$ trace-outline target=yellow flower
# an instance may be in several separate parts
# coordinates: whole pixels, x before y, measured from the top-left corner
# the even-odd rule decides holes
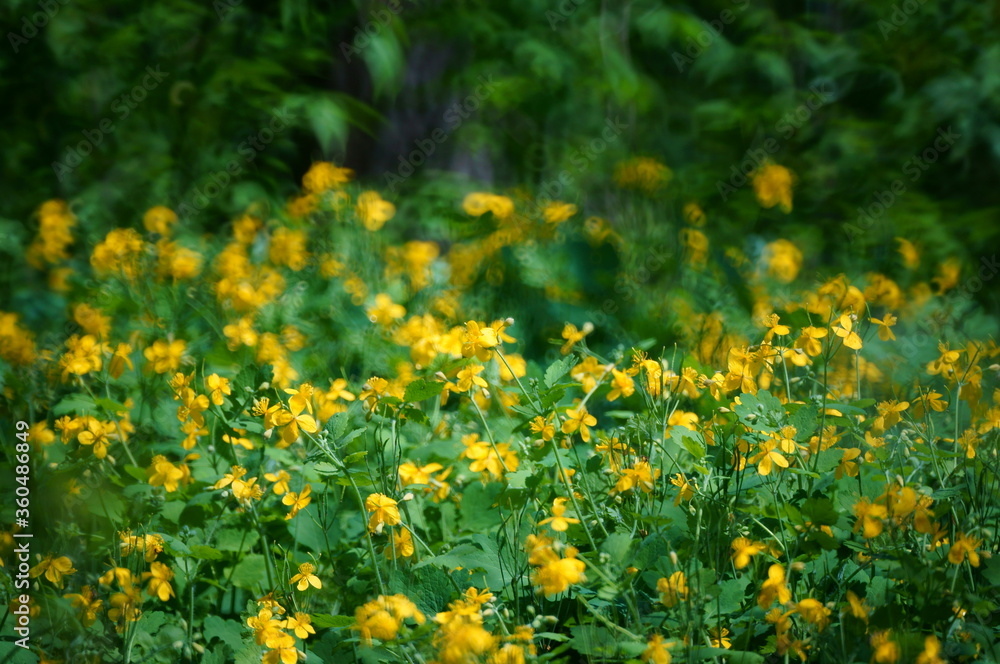
[[[770,608],[776,598],[780,604],[785,604],[791,600],[791,593],[785,582],[785,572],[783,567],[777,564],[773,564],[769,567],[768,574],[768,579],[763,582],[758,598],[758,604],[762,610],[766,610]]]
[[[564,222],[577,213],[577,206],[572,204],[556,201],[550,201],[543,209],[543,216],[546,223],[554,225]]]
[[[616,165],[613,178],[618,186],[627,189],[634,189],[642,191],[647,194],[652,194],[668,184],[672,180],[673,174],[671,169],[655,159],[647,157],[635,157]]]
[[[712,647],[730,649],[731,647],[731,639],[727,638],[729,634],[729,630],[726,628],[715,627],[709,630],[710,639]]]
[[[737,570],[745,567],[749,565],[753,556],[757,555],[765,551],[766,547],[763,543],[751,540],[744,537],[740,537],[733,540],[731,545],[733,550],[732,559]]]
[[[383,549],[383,554],[387,559],[400,558],[408,558],[414,555],[415,548],[410,531],[403,527],[398,533],[394,531],[390,531],[390,536],[391,542]]]
[[[655,481],[660,477],[661,471],[659,468],[653,469],[648,461],[635,461],[632,468],[626,468],[621,470],[621,475],[611,493],[623,493],[637,487],[645,493],[651,493],[655,487]]]
[[[287,618],[285,622],[285,629],[291,630],[299,638],[303,640],[316,633],[314,628],[311,623],[311,618],[307,613],[296,612],[293,617]]]
[[[281,427],[281,438],[283,442],[277,446],[286,447],[292,444],[299,438],[300,430],[310,433],[316,433],[320,428],[313,417],[302,412],[306,407],[306,403],[300,400],[289,399],[290,410],[279,410],[271,417],[275,426]]]
[[[940,412],[947,410],[949,403],[943,399],[943,395],[935,391],[930,391],[914,400],[913,404],[914,408],[914,417],[919,419],[924,417],[925,412],[929,411]]]
[[[969,536],[964,533],[959,533],[956,538],[954,543],[949,551],[948,558],[949,562],[955,565],[960,565],[967,557],[970,564],[974,567],[978,567],[980,563],[980,557],[977,551],[978,547],[982,544],[982,540]]]
[[[589,427],[596,425],[597,421],[595,416],[589,414],[585,406],[580,406],[576,409],[567,409],[566,414],[566,418],[563,423],[561,429],[562,433],[572,434],[578,432],[584,442],[589,442],[591,438],[591,433]]]
[[[844,612],[849,612],[855,617],[863,621],[867,624],[870,611],[869,607],[865,604],[864,599],[859,598],[856,594],[849,590],[846,593],[849,604],[848,608]]]
[[[432,474],[444,468],[440,463],[432,463],[419,467],[410,462],[405,462],[399,466],[398,472],[400,480],[401,487],[406,487],[412,485],[431,485],[432,479]]]
[[[759,475],[765,476],[769,475],[774,467],[785,468],[789,467],[789,462],[778,450],[778,442],[772,438],[758,443],[758,453],[748,459],[748,462],[757,465],[757,471]]]
[[[161,374],[177,370],[180,366],[183,355],[186,348],[186,342],[179,340],[170,341],[164,340],[158,340],[144,350],[144,354],[153,372]]]
[[[403,318],[406,314],[406,309],[401,305],[394,303],[392,299],[388,294],[380,293],[375,296],[375,304],[367,309],[368,318],[372,322],[384,326],[389,326],[396,320]]]
[[[177,491],[181,484],[190,484],[193,480],[187,465],[182,463],[177,467],[162,455],[156,455],[146,472],[150,486],[163,486],[167,493]]]
[[[917,657],[916,664],[946,664],[946,660],[940,657],[941,643],[935,635],[929,635],[925,637],[923,651]]]
[[[845,473],[850,477],[857,477],[859,472],[859,463],[853,461],[861,455],[861,450],[857,448],[843,449],[843,456],[835,471],[835,478],[840,479]]]
[[[616,369],[612,370],[611,390],[607,396],[607,401],[613,401],[622,396],[628,397],[634,393],[635,389],[633,379],[626,373]]]
[[[871,539],[881,534],[884,528],[883,519],[888,516],[888,511],[884,505],[874,504],[867,498],[863,498],[854,505],[854,510],[857,520],[853,529],[854,533],[863,528],[862,536],[867,539]]]
[[[492,212],[495,217],[499,219],[506,219],[513,215],[514,211],[514,206],[512,201],[508,197],[489,193],[474,192],[467,194],[463,201],[462,207],[465,212],[472,216],[481,216],[487,212]]]
[[[366,191],[358,196],[356,210],[358,215],[366,229],[370,231],[378,231],[389,220],[395,215],[396,208],[393,204],[382,199],[378,192],[372,191]]]
[[[783,166],[767,163],[753,175],[753,185],[756,196],[761,206],[765,208],[772,208],[779,204],[783,212],[788,213],[792,211],[792,188],[795,178],[791,171]]]
[[[296,587],[300,591],[305,591],[310,585],[317,589],[322,588],[322,583],[318,576],[314,574],[316,567],[310,563],[303,563],[298,566],[298,573],[290,579],[290,584]]]
[[[89,627],[96,622],[97,616],[103,604],[103,601],[95,598],[94,592],[90,586],[84,586],[79,593],[64,594],[63,597],[71,600],[71,604],[78,612],[78,616],[83,627]]]
[[[488,361],[491,355],[490,351],[501,343],[496,328],[471,320],[467,322],[462,345],[462,356],[468,358],[474,355],[482,362]]]
[[[581,341],[589,334],[593,331],[594,327],[592,323],[586,322],[581,329],[570,323],[566,323],[562,332],[562,338],[566,340],[560,351],[562,355],[567,355],[577,343]]]
[[[795,608],[799,615],[809,622],[817,627],[818,631],[822,632],[830,622],[830,609],[826,608],[820,601],[812,598],[805,598],[797,603]]]
[[[368,524],[369,532],[381,533],[384,526],[390,526],[399,525],[401,521],[400,515],[396,501],[380,493],[373,493],[368,496],[365,502],[366,511],[371,513]]]
[[[143,224],[147,231],[165,236],[169,235],[172,227],[178,220],[177,214],[169,208],[164,206],[156,206],[146,211],[143,218]]]
[[[122,343],[117,345],[109,364],[108,371],[112,378],[117,379],[122,375],[126,367],[131,371],[134,367],[133,363],[129,355],[133,349],[129,344]]]
[[[287,506],[291,506],[291,510],[285,517],[286,520],[290,520],[296,516],[300,510],[308,506],[311,502],[311,486],[307,483],[300,493],[292,492],[286,492],[281,502]]]
[[[567,517],[564,516],[566,509],[565,503],[569,499],[561,496],[554,499],[551,511],[553,516],[538,522],[539,526],[550,524],[550,528],[554,531],[559,532],[563,532],[567,530],[569,525],[580,523],[579,519]]]
[[[560,558],[555,554],[533,573],[532,579],[535,585],[539,587],[544,594],[550,596],[566,591],[570,585],[579,583],[584,580],[584,573],[586,566],[583,561],[576,559],[577,550],[571,546],[565,548],[565,557]]]
[[[537,416],[533,418],[529,425],[530,429],[533,433],[540,434],[542,440],[547,442],[553,440],[555,433],[555,428],[552,422],[552,416],[551,414],[547,417]]]
[[[873,653],[871,662],[879,664],[894,664],[900,658],[900,648],[898,644],[890,638],[891,630],[882,630],[872,634],[870,638],[870,643],[872,647]]]
[[[274,482],[272,489],[275,495],[281,496],[290,490],[289,483],[291,477],[285,470],[278,470],[278,473],[267,473],[264,475],[265,481]]]
[[[678,604],[679,602],[688,600],[689,590],[686,580],[686,575],[681,571],[677,571],[666,578],[660,578],[657,582],[657,590],[660,594],[660,600],[663,605],[669,608]]]
[[[329,162],[315,162],[303,176],[302,181],[303,188],[308,192],[314,194],[322,193],[328,190],[336,188],[350,181],[354,174],[353,169],[337,167]]]
[[[519,465],[519,460],[514,451],[510,449],[510,443],[499,443],[495,447],[488,442],[479,440],[475,433],[464,435],[461,441],[466,448],[460,458],[465,458],[471,460],[470,469],[474,472],[484,472],[484,481],[488,477],[495,479],[502,479],[504,471],[515,472]]]
[[[654,634],[647,643],[647,645],[641,656],[642,661],[651,664],[671,664],[671,656],[666,644],[662,636],[658,634]]]
[[[224,395],[231,395],[231,389],[229,379],[221,377],[217,374],[213,373],[205,378],[206,386],[210,393],[209,397],[214,404],[220,406],[224,404]]]
[[[281,646],[267,652],[262,657],[262,664],[297,664],[299,658],[297,649],[293,646]]]
[[[784,239],[779,239],[766,245],[763,253],[763,257],[769,275],[784,283],[788,283],[794,280],[801,268],[803,258],[802,253],[793,243]]]
[[[355,610],[356,623],[352,628],[360,633],[361,641],[370,646],[374,638],[383,641],[390,641],[396,638],[400,628],[405,620],[412,620],[419,624],[424,624],[426,618],[405,595],[398,594],[391,596],[380,596],[374,600],[359,607]]]
[[[114,422],[102,422],[93,417],[87,416],[86,421],[85,428],[77,435],[78,441],[81,445],[92,446],[94,456],[99,459],[104,459],[107,455],[107,449],[110,442],[109,436],[116,432],[116,426]]]
[[[158,562],[153,562],[150,567],[150,571],[142,573],[142,580],[149,580],[146,590],[146,593],[152,597],[156,597],[165,602],[175,595],[170,583],[174,576],[174,574],[167,565]]]
[[[679,489],[678,494],[675,498],[674,503],[675,507],[683,501],[690,501],[693,497],[697,486],[694,482],[689,482],[684,474],[678,473],[669,481]]]
[[[849,348],[859,351],[862,347],[862,341],[859,335],[853,331],[853,320],[851,315],[845,313],[840,316],[838,320],[838,326],[833,328],[833,332],[844,340],[844,345]]]
[[[42,562],[30,569],[29,574],[30,578],[35,578],[43,574],[45,578],[59,588],[63,588],[63,577],[75,573],[77,570],[73,568],[70,558],[63,556],[54,559],[52,554],[48,554]]]
[[[878,336],[882,341],[895,340],[896,338],[891,328],[897,322],[897,318],[891,313],[886,313],[883,319],[869,318],[870,322],[878,326]]]

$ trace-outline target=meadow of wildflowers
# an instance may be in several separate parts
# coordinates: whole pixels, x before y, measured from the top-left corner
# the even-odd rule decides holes
[[[283,209],[255,205],[209,234],[166,205],[98,231],[61,199],[39,203],[23,248],[17,309],[0,311],[0,376],[5,417],[0,582],[5,603],[0,657],[15,662],[101,662],[515,664],[531,662],[969,662],[998,660],[1000,572],[1000,390],[996,321],[981,311],[977,297],[997,271],[993,255],[937,258],[916,237],[898,237],[892,254],[875,263],[864,256],[816,257],[780,233],[761,241],[716,232],[711,208],[677,190],[669,165],[644,155],[618,163],[610,179],[620,198],[601,216],[526,190],[473,191],[433,208],[449,223],[425,227],[423,201],[390,201],[332,162],[314,162]],[[774,159],[755,168],[745,197],[772,215],[794,210],[797,175]],[[653,208],[673,212],[657,221],[659,245],[639,233],[637,220]],[[608,259],[577,271],[569,257],[588,253]]]

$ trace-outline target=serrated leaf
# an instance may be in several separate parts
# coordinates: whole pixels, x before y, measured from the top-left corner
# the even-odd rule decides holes
[[[840,515],[833,503],[829,498],[823,497],[812,497],[803,502],[801,507],[801,511],[813,524],[818,526],[822,525],[831,526],[836,525],[839,519]]]
[[[56,416],[60,416],[72,413],[79,415],[93,413],[97,408],[95,401],[87,395],[74,394],[66,397],[52,408],[52,414]]]
[[[440,394],[443,390],[445,383],[441,381],[430,381],[420,378],[407,385],[404,396],[404,402],[415,403],[420,402]]]
[[[203,625],[203,631],[206,643],[211,641],[213,638],[217,638],[223,643],[229,646],[235,652],[239,651],[242,647],[244,642],[243,635],[243,627],[241,623],[233,620],[223,619],[215,615],[210,615],[205,618]]]
[[[544,376],[544,383],[548,388],[552,388],[558,381],[565,374],[571,369],[575,362],[574,358],[571,356],[554,361],[546,370]]]
[[[349,416],[348,412],[344,411],[335,414],[329,418],[323,428],[328,434],[331,440],[335,441],[342,437],[346,431],[349,421]]]

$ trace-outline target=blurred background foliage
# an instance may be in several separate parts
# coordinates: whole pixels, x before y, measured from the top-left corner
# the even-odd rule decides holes
[[[33,232],[32,212],[47,198],[67,198],[91,235],[102,235],[111,226],[135,225],[151,205],[183,206],[233,162],[240,170],[194,221],[210,231],[260,200],[283,205],[312,161],[329,159],[357,170],[358,176],[396,202],[416,235],[425,215],[460,216],[460,197],[476,188],[508,191],[515,187],[579,204],[583,213],[611,216],[629,242],[676,242],[676,224],[686,201],[698,201],[715,236],[764,241],[785,235],[800,245],[814,268],[828,260],[893,261],[897,235],[924,244],[932,261],[954,255],[975,262],[1000,239],[998,173],[1000,158],[1000,44],[996,29],[1000,4],[962,0],[941,4],[917,0],[825,2],[714,0],[691,5],[657,0],[357,1],[158,0],[9,0],[0,11],[7,34],[0,74],[3,197],[0,204],[5,252],[19,251]],[[736,186],[735,169],[766,145],[777,146],[769,157],[797,174],[794,211],[760,210],[750,186]],[[654,157],[674,170],[670,190],[649,200],[641,215],[611,214],[627,207],[611,180],[615,163],[633,154]],[[844,231],[898,179],[907,189],[860,234]],[[918,173],[910,160],[933,146],[941,130],[957,138]],[[255,146],[276,113],[289,120],[260,150]],[[163,74],[150,90],[150,69]],[[610,126],[619,132],[601,141]]]

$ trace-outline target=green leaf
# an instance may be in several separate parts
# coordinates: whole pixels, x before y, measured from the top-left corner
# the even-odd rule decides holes
[[[124,468],[125,472],[129,475],[141,482],[147,482],[147,474],[145,470],[141,468],[134,466],[126,464]]]
[[[335,414],[327,420],[324,429],[328,434],[331,440],[336,441],[340,439],[346,432],[350,417],[348,411],[344,411]]]
[[[726,615],[737,612],[742,606],[746,592],[746,589],[750,582],[749,575],[744,575],[738,578],[723,581],[718,584],[721,590],[718,600],[718,606],[714,601],[709,605],[711,609],[718,609],[719,615]]]
[[[262,585],[267,576],[265,557],[261,554],[251,554],[244,557],[233,569],[231,581],[234,586],[248,590],[255,593]]]
[[[74,394],[66,397],[52,408],[52,414],[57,417],[71,413],[80,415],[92,413],[97,410],[97,406],[94,400],[86,395]]]
[[[446,553],[426,559],[417,565],[414,569],[419,569],[426,565],[434,565],[445,571],[460,575],[455,578],[464,579],[468,577],[468,585],[474,585],[478,587],[502,588],[506,580],[501,572],[499,564],[499,556],[495,548],[489,550],[483,549],[481,543],[466,542],[459,545]],[[464,573],[456,573],[452,571],[460,567],[474,573],[471,577]]]
[[[100,397],[95,400],[95,404],[102,408],[110,415],[116,415],[123,412],[127,412],[129,409],[122,403],[106,398]]]
[[[593,656],[612,657],[617,654],[617,638],[608,628],[588,624],[571,627],[570,631],[572,635],[571,646],[584,655]]]
[[[317,629],[328,628],[333,628],[338,629],[352,626],[355,622],[354,618],[350,616],[323,614],[311,614],[312,623]]]
[[[404,401],[412,403],[420,402],[440,394],[443,390],[445,383],[441,381],[430,381],[420,378],[409,384],[405,390]]]
[[[831,500],[825,497],[812,497],[803,502],[801,508],[801,512],[815,525],[819,526],[823,525],[830,526],[836,525],[840,517],[839,513]]]
[[[206,643],[211,641],[213,638],[217,638],[222,642],[230,647],[234,652],[238,652],[242,647],[244,642],[243,633],[243,627],[241,623],[233,620],[223,619],[215,615],[210,615],[205,618],[203,625],[203,631]]]
[[[633,540],[631,535],[623,533],[613,533],[603,542],[600,548],[604,552],[608,554],[615,563],[624,566],[627,560],[628,556]]]
[[[219,560],[225,557],[223,553],[216,549],[205,545],[196,544],[190,546],[191,555],[196,558],[206,560]]]
[[[566,374],[575,364],[575,359],[571,356],[554,361],[546,370],[544,376],[544,382],[547,388],[552,388],[562,376]]]
[[[222,528],[216,535],[215,547],[221,551],[236,552],[241,550],[246,551],[250,550],[257,542],[260,536],[257,530],[250,529]]]

